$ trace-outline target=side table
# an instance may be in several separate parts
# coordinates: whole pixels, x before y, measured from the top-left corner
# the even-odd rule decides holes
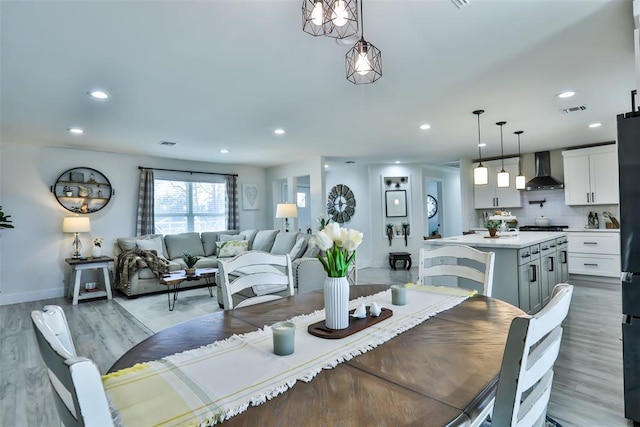
[[[109,299],[112,299],[111,287],[108,268],[110,262],[114,262],[113,258],[106,256],[96,258],[90,257],[85,259],[73,258],[68,258],[64,260],[72,267],[69,283],[69,296],[73,298],[72,304],[77,305],[79,300],[101,297],[105,296]],[[80,287],[82,271],[91,269],[102,269],[104,280],[104,289],[99,289],[92,291],[86,291]]]

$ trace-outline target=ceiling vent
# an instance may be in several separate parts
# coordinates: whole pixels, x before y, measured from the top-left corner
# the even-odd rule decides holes
[[[176,142],[166,141],[161,141],[157,144],[165,146],[174,146],[178,144]]]
[[[470,0],[451,0],[454,5],[459,8],[461,8],[469,4],[470,2]]]
[[[582,111],[586,110],[586,106],[584,105],[580,105],[582,106],[578,106],[564,109],[560,109],[560,112],[567,114]]]

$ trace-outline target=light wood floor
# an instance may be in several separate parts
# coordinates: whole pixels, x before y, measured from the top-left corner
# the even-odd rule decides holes
[[[0,307],[0,426],[46,427],[60,425],[45,370],[36,345],[30,320],[30,312],[47,304],[61,305],[66,313],[78,353],[95,360],[101,372],[105,372],[128,349],[153,333],[114,302],[103,299],[82,302],[74,307],[64,298],[46,300]],[[564,426],[633,426],[623,416],[621,344],[620,338],[621,310],[619,286],[572,281],[576,285],[569,315],[564,325],[564,334],[559,358],[556,364],[554,383],[548,413]],[[415,268],[410,271],[383,269],[364,269],[359,271],[358,283],[405,283],[416,279],[417,272]]]

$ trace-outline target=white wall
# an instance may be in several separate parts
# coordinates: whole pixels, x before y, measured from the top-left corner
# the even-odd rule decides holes
[[[324,166],[323,158],[319,157],[314,157],[304,161],[291,164],[274,167],[267,169],[266,174],[266,180],[267,184],[271,190],[266,196],[266,205],[267,209],[266,213],[270,226],[269,228],[282,229],[282,220],[275,220],[275,205],[283,201],[278,199],[280,184],[284,179],[287,183],[288,193],[288,202],[294,203],[295,199],[294,195],[296,186],[296,178],[305,176],[309,177],[311,213],[311,217],[315,218],[325,212],[325,199]],[[300,229],[306,231],[307,224],[299,224],[298,218],[289,220],[290,230],[296,230]],[[311,228],[315,228],[313,224]]]
[[[369,185],[371,209],[371,266],[380,267],[388,266],[388,252],[410,252],[414,260],[418,259],[419,250],[423,245],[423,237],[426,233],[426,215],[423,198],[424,190],[424,176],[442,179],[442,197],[444,202],[441,208],[446,221],[443,219],[441,233],[445,236],[457,235],[462,233],[462,216],[460,174],[458,168],[412,164],[407,165],[372,165],[369,169]],[[384,232],[385,225],[388,221],[385,215],[384,196],[384,187],[381,177],[395,177],[398,176],[409,176],[409,186],[407,193],[410,230],[410,235],[406,246],[402,236],[392,239],[391,246]]]
[[[62,172],[71,168],[84,166],[94,168],[108,177],[116,193],[105,208],[90,215],[92,232],[81,235],[84,254],[89,254],[92,238],[98,236],[105,237],[103,252],[108,255],[112,254],[112,247],[117,237],[135,235],[138,185],[139,175],[138,166],[238,174],[239,190],[242,183],[257,184],[259,189],[261,210],[245,212],[240,201],[240,228],[266,228],[268,217],[266,213],[266,171],[262,168],[125,155],[93,151],[47,147],[42,148],[24,144],[9,143],[4,141],[1,148],[0,167],[0,191],[3,207],[11,214],[16,229],[2,231],[0,238],[0,305],[64,296],[69,268],[63,260],[71,255],[72,235],[63,234],[61,230],[63,217],[74,215],[60,206],[50,191],[50,187]]]
[[[341,184],[346,185],[353,191],[356,202],[355,213],[351,220],[343,224],[344,227],[358,230],[364,233],[363,241],[357,250],[357,264],[359,268],[366,267],[371,264],[372,250],[374,244],[377,244],[376,233],[371,229],[372,218],[379,210],[372,206],[369,177],[367,165],[349,164],[343,165],[331,165],[326,172],[326,194],[336,185]],[[317,231],[317,223],[314,227],[314,232]],[[325,207],[326,205],[326,196],[325,197]]]

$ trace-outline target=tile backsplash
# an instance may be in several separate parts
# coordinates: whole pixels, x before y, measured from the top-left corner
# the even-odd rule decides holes
[[[601,205],[567,206],[565,203],[564,190],[541,190],[539,191],[523,191],[523,208],[506,208],[505,210],[510,212],[516,216],[519,225],[534,225],[534,221],[536,217],[543,216],[550,218],[552,225],[567,225],[571,228],[584,228],[587,223],[589,212],[597,213],[600,221],[600,228],[605,228],[604,221],[601,214],[605,211],[612,213],[615,218],[620,222],[619,213],[619,205]],[[476,210],[478,218],[478,226],[483,227],[482,216],[484,212],[488,212],[492,214],[494,210]],[[542,205],[534,202],[545,200]]]

